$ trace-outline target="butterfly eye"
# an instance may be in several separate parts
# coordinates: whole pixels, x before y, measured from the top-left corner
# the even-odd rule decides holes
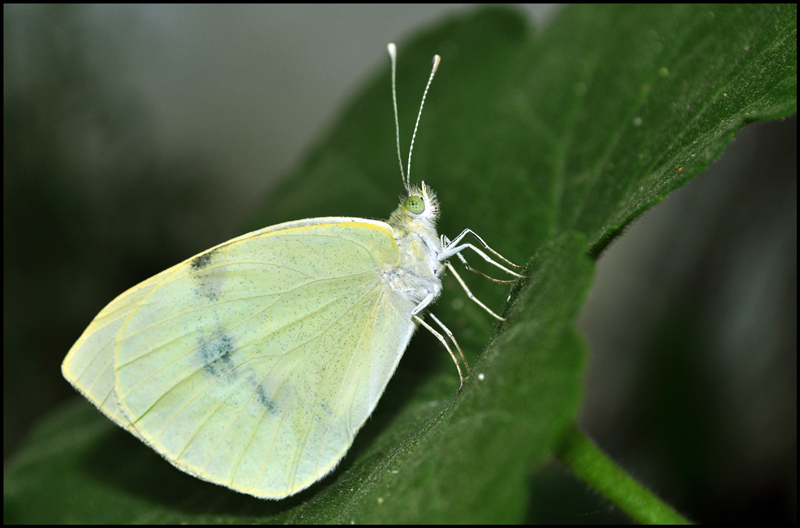
[[[413,214],[418,215],[425,211],[425,203],[422,197],[414,195],[412,195],[405,200],[403,205],[405,209]]]

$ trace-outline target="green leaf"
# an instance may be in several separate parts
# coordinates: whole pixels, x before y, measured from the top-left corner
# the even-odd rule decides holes
[[[431,336],[416,335],[374,415],[358,435],[353,448],[333,474],[297,496],[278,502],[256,500],[184,475],[80,401],[43,423],[27,444],[7,466],[4,485],[6,522],[512,522],[521,520],[529,497],[525,478],[556,450],[579,410],[585,350],[573,326],[591,283],[592,260],[638,215],[706,168],[745,123],[784,116],[796,111],[797,59],[796,6],[578,6],[568,8],[538,37],[517,12],[491,8],[450,20],[399,46],[398,91],[402,147],[406,150],[432,56],[438,52],[443,60],[428,98],[413,156],[412,181],[423,179],[438,191],[443,211],[439,231],[452,237],[468,226],[512,261],[528,262],[528,280],[516,286],[505,311],[509,322],[499,325],[462,295],[452,277],[445,278],[445,294],[433,311],[454,331],[474,368],[460,395],[457,374],[449,357]],[[344,111],[338,123],[311,151],[283,188],[267,198],[253,228],[303,217],[340,215],[385,218],[396,206],[401,187],[396,158],[387,64]],[[470,276],[470,289],[491,308],[500,307],[509,292],[496,284]]]

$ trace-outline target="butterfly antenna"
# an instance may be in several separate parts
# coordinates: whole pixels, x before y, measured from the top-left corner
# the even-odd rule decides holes
[[[399,122],[396,93],[396,47],[394,43],[389,43],[387,47],[391,62],[391,77],[393,104],[394,114],[396,129],[396,137],[398,160],[405,190],[410,193],[410,187],[409,182],[405,175],[403,167],[400,145],[399,128]]]
[[[426,96],[441,59],[439,55],[435,55],[433,59],[433,64],[431,73],[422,98],[419,112],[412,137],[409,154],[408,165],[406,175],[407,182],[410,183],[410,177],[411,157],[413,150],[414,140],[417,132]]]
[[[432,70],[422,98],[419,112],[412,137],[410,147],[407,171],[404,172],[403,167],[400,145],[399,128],[399,122],[396,93],[396,47],[394,43],[389,43],[387,47],[391,62],[392,88],[393,105],[396,129],[396,138],[398,158],[401,174],[406,191],[410,193],[410,178],[411,156],[413,149],[414,142],[421,117],[422,111],[427,94],[435,73],[441,60],[439,55],[434,56]]]

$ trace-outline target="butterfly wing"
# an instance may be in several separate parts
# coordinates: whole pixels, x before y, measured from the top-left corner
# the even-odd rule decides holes
[[[356,433],[374,409],[415,328],[409,315],[414,304],[389,290],[383,279],[384,272],[398,266],[399,254],[389,226],[381,222],[340,218],[307,220],[268,228],[230,241],[167,270],[123,294],[98,315],[65,360],[64,375],[111,418],[134,433],[179,468],[201,478],[259,497],[281,498],[304,489],[329,472],[346,453]]]

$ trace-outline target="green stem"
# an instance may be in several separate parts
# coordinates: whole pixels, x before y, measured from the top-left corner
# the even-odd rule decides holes
[[[556,454],[559,460],[581,478],[636,521],[643,524],[690,524],[689,520],[680,514],[631,477],[611,460],[573,424]]]

